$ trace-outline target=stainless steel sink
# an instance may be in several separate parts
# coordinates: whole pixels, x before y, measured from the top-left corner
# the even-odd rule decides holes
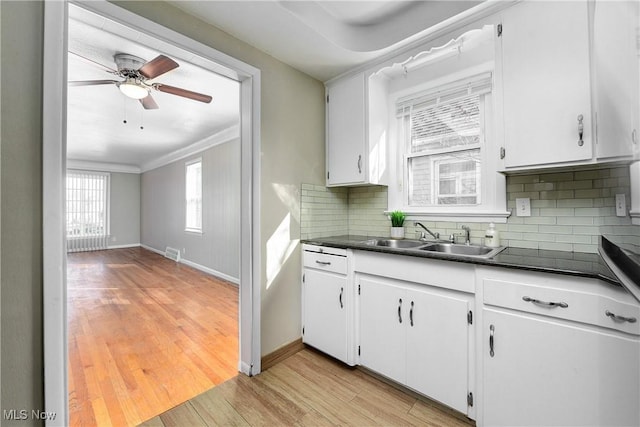
[[[393,248],[403,249],[407,249],[418,248],[427,245],[428,243],[418,240],[409,240],[403,239],[399,240],[393,239],[372,239],[366,241],[365,244],[369,246],[375,246]]]
[[[504,247],[500,247],[494,248],[483,246],[446,243],[436,243],[434,244],[430,244],[426,246],[418,248],[419,250],[453,255],[486,258],[491,258],[506,248]]]

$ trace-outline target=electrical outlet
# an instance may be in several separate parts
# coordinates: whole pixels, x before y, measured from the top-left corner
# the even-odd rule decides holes
[[[616,194],[615,198],[616,210],[616,216],[621,217],[626,217],[627,213],[626,203],[626,199],[625,194]]]
[[[530,198],[516,198],[516,215],[519,216],[523,217],[527,217],[531,216],[531,211]]]

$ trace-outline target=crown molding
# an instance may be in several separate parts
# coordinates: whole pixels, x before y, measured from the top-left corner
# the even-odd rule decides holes
[[[118,173],[126,173],[141,174],[141,168],[135,165],[111,163],[105,162],[99,162],[74,159],[68,159],[66,165],[68,169],[72,169],[94,171]]]
[[[142,164],[140,168],[141,172],[146,172],[167,165],[176,161],[181,160],[215,146],[235,140],[240,137],[240,129],[239,125],[234,125],[217,133],[190,145],[154,159]]]

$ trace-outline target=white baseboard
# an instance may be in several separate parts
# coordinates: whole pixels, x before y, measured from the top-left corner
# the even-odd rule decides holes
[[[239,279],[228,275],[224,273],[218,272],[218,271],[196,263],[183,258],[181,258],[179,262],[198,270],[222,279],[237,285],[239,285]],[[158,250],[147,245],[141,244],[140,246],[146,249],[156,253],[164,256],[164,251]]]
[[[232,283],[239,285],[239,279],[217,271],[213,269],[201,265],[185,259],[180,258],[180,262],[193,268],[209,274],[215,276]]]
[[[109,245],[108,244],[107,249],[120,249],[129,248],[140,247],[141,245],[140,243],[136,243],[134,244],[116,245]]]

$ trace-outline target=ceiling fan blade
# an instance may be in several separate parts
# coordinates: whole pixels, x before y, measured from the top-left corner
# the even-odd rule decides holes
[[[86,81],[70,81],[68,82],[68,86],[85,86],[98,85],[115,84],[119,82],[115,80],[88,80]]]
[[[147,97],[140,99],[139,100],[141,104],[144,108],[145,109],[149,110],[150,109],[158,109],[159,107],[151,95],[148,95]]]
[[[212,101],[212,97],[208,95],[202,94],[184,89],[168,85],[158,83],[153,85],[154,88],[159,91],[179,96],[205,103],[209,103]]]
[[[98,62],[92,60],[76,53],[71,51],[67,52],[86,62],[90,64],[95,65],[101,68],[105,71],[109,73],[119,75],[118,71],[110,67],[104,65]]]
[[[159,56],[143,65],[138,71],[142,75],[148,79],[153,79],[180,66],[173,60],[163,55],[159,55]]]

